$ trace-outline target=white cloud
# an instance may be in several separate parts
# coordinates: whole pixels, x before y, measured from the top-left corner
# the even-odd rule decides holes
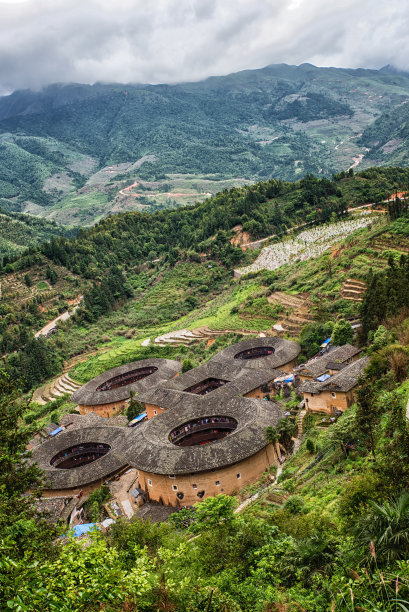
[[[0,92],[25,87],[38,87],[51,82],[176,82],[201,79],[209,76],[283,62],[296,64],[310,62],[318,65],[374,68],[390,63],[402,69],[409,69],[408,5],[400,0],[390,0],[386,3],[381,0],[335,0],[330,3],[325,0],[29,0],[0,0]]]

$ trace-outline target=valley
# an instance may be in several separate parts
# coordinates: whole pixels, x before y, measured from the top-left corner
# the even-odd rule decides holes
[[[353,2],[178,0],[146,2],[0,0],[0,612],[409,612],[409,73],[408,42],[409,4],[398,0]]]
[[[409,92],[409,77],[389,70],[351,70],[315,67],[309,64],[290,66],[283,64],[180,85],[52,85],[39,92],[16,92],[0,99],[0,207],[6,212],[22,212],[70,227],[88,227],[112,213],[130,210],[152,211],[193,204],[232,186],[241,186],[262,179],[297,180],[309,173],[327,177],[345,168],[364,169],[374,165],[407,165],[405,125]],[[134,183],[138,183],[138,189],[128,189]]]

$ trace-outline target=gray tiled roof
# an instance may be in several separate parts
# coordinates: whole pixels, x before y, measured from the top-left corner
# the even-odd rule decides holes
[[[130,397],[130,391],[139,392],[147,390],[176,375],[181,370],[181,366],[179,362],[173,360],[156,358],[142,360],[136,361],[111,369],[88,382],[76,391],[71,396],[72,401],[84,405],[96,405],[107,404],[125,400]],[[133,370],[151,366],[157,367],[157,371],[136,382],[113,389],[105,391],[97,391],[97,388],[112,378],[126,373]]]
[[[104,478],[124,467],[127,463],[124,453],[126,446],[125,441],[130,432],[124,428],[103,425],[73,429],[69,429],[59,434],[53,439],[47,441],[33,451],[32,460],[37,462],[39,466],[43,471],[45,477],[44,488],[59,489],[77,488]],[[54,467],[50,464],[51,459],[59,452],[82,443],[102,443],[107,444],[112,448],[107,454],[91,463],[71,469],[62,469]]]
[[[298,368],[299,374],[313,378],[316,378],[327,372],[330,367],[330,363],[333,362],[340,364],[344,363],[349,359],[360,353],[361,350],[349,344],[341,346],[332,347],[330,351],[319,357],[310,360],[301,367]]]
[[[293,360],[299,355],[301,348],[297,342],[286,340],[277,336],[271,337],[253,338],[230,346],[223,350],[212,358],[210,362],[215,362],[230,363],[236,365],[244,364],[246,368],[257,369],[266,369],[270,368],[275,369]],[[272,347],[274,350],[274,354],[254,359],[243,360],[239,359],[234,359],[236,355],[243,351],[259,347]]]
[[[32,461],[37,461],[45,476],[44,488],[61,489],[78,488],[108,477],[127,465],[154,473],[168,474],[200,472],[233,464],[251,456],[266,446],[265,430],[267,426],[276,424],[283,416],[281,409],[274,402],[237,397],[223,402],[208,397],[194,396],[195,400],[191,405],[185,402],[145,423],[136,430],[108,425],[78,427],[66,430],[53,439],[46,442],[33,451]],[[232,433],[221,440],[202,446],[180,447],[169,442],[170,431],[193,419],[212,416],[226,416],[234,418],[238,423],[237,427]],[[49,462],[58,452],[82,443],[103,443],[111,446],[111,450],[104,456],[89,464],[71,469],[62,469],[54,467]]]
[[[299,388],[300,392],[318,393],[325,391],[332,391],[347,392],[356,386],[359,378],[369,363],[369,357],[364,357],[344,367],[337,373],[322,382],[305,380]]]
[[[244,398],[243,395],[283,374],[276,368],[296,358],[300,350],[299,344],[276,337],[251,339],[229,347],[207,363],[176,378],[172,378],[181,368],[175,361],[156,359],[138,361],[111,370],[96,378],[73,394],[73,400],[89,405],[119,401],[128,397],[130,390],[136,391],[138,399],[164,407],[167,411],[134,429],[115,426],[112,419],[103,419],[92,413],[82,417],[67,414],[66,430],[43,444],[33,452],[33,458],[44,471],[48,482],[46,487],[54,489],[76,488],[106,478],[127,465],[153,473],[168,474],[201,472],[233,464],[251,456],[267,446],[265,431],[267,426],[276,424],[283,416],[281,409],[274,402]],[[224,438],[202,446],[176,446],[170,442],[169,435],[172,430],[192,420],[213,416],[226,416],[237,420],[237,428]],[[59,452],[81,443],[107,443],[111,448],[105,455],[91,463],[70,469],[62,469],[51,466],[50,461]],[[96,391],[97,387],[113,377],[135,369],[152,365],[158,367],[158,371],[136,383],[105,392]],[[222,379],[230,382],[203,396],[184,390],[208,378]],[[265,357],[245,360],[234,358],[239,352],[261,346],[274,348],[274,353]]]
[[[206,397],[205,401],[196,402],[194,407],[184,404],[174,408],[150,420],[137,430],[135,437],[128,437],[126,454],[129,464],[148,472],[162,474],[176,474],[200,472],[231,465],[251,456],[266,446],[265,429],[270,425],[275,426],[283,416],[281,409],[274,402],[242,398],[235,398],[223,403]],[[172,430],[192,420],[213,416],[225,416],[234,418],[238,424],[236,429],[224,438],[215,442],[201,446],[177,446],[170,442],[169,435]]]
[[[120,426],[125,427],[128,423],[128,419],[123,415],[117,415],[109,418],[105,418],[93,412],[82,415],[78,413],[68,413],[62,416],[59,421],[61,425],[68,429],[68,428],[72,429],[96,426]]]
[[[79,501],[76,497],[72,498],[66,497],[59,497],[47,498],[41,497],[35,501],[35,506],[38,513],[44,513],[46,522],[57,523],[59,519],[64,522],[69,518],[73,510],[76,508]]]
[[[60,497],[56,497],[52,498],[40,498],[35,501],[35,506],[38,513],[45,513],[47,521],[53,523],[57,523],[65,507],[66,498]]]
[[[212,399],[225,400],[240,395],[244,395],[284,374],[284,372],[274,369],[252,369],[247,367],[248,361],[240,361],[223,363],[212,360],[175,378],[149,391],[138,393],[138,399],[145,402],[158,405],[168,410],[181,402],[194,406],[200,397],[203,401],[207,397],[184,391],[207,378],[226,379],[227,383],[211,392]]]

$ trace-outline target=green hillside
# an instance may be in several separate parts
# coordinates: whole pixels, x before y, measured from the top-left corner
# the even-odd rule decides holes
[[[2,353],[10,355],[9,362],[16,375],[23,374],[28,390],[59,371],[62,360],[98,347],[105,334],[112,341],[112,330],[120,328],[124,335],[133,329],[132,337],[140,339],[193,325],[234,330],[262,331],[271,327],[287,309],[281,305],[268,303],[270,293],[281,288],[292,291],[311,293],[310,299],[319,301],[326,312],[355,319],[358,315],[357,308],[349,302],[339,301],[342,282],[347,278],[348,270],[359,278],[378,265],[377,255],[361,259],[358,251],[356,260],[343,259],[336,277],[327,279],[317,272],[312,275],[314,262],[297,262],[267,274],[265,284],[248,282],[239,292],[233,277],[233,270],[251,264],[259,251],[250,249],[244,252],[237,244],[244,238],[249,241],[268,237],[266,244],[273,244],[298,231],[296,227],[307,223],[314,228],[359,214],[359,209],[349,214],[348,209],[387,199],[397,189],[405,192],[409,183],[409,170],[398,168],[373,168],[355,175],[352,171],[339,173],[331,180],[310,176],[293,183],[272,180],[229,190],[194,206],[153,213],[128,212],[106,218],[88,230],[81,229],[76,238],[56,237],[38,247],[3,262],[1,273],[2,290],[0,338]],[[45,343],[43,357],[36,356],[30,334],[37,331],[80,299],[80,295],[85,297],[73,321],[66,322],[68,336],[58,335]],[[328,304],[319,297],[320,286],[327,293]],[[319,258],[318,271],[329,266]],[[252,301],[251,292],[261,293]],[[329,268],[333,270],[338,260],[334,260]]]
[[[5,211],[0,209],[0,257],[8,259],[25,252],[28,248],[35,247],[52,238],[72,235],[73,232],[53,222],[43,219],[24,214]],[[4,200],[0,200],[0,207],[2,202],[5,203]]]
[[[399,119],[409,95],[409,79],[406,75],[385,71],[318,68],[311,65],[289,66],[283,64],[180,85],[52,85],[39,92],[19,91],[0,99],[0,196],[8,199],[15,210],[50,218],[67,225],[89,225],[112,212],[128,210],[151,210],[194,203],[224,188],[223,181],[227,179],[238,183],[270,178],[293,180],[309,173],[330,177],[333,173],[351,166],[406,164],[405,146],[399,133],[405,118]],[[394,116],[392,130],[387,115]],[[135,183],[136,188],[124,189]]]
[[[3,265],[1,272],[1,340],[5,371],[0,372],[1,397],[0,442],[0,553],[2,585],[0,607],[5,610],[126,611],[298,612],[404,611],[409,609],[409,435],[405,413],[409,384],[409,219],[406,202],[381,203],[396,189],[407,191],[409,170],[399,168],[373,168],[357,174],[341,172],[331,180],[308,177],[295,183],[268,181],[228,191],[193,207],[151,213],[124,213],[105,219],[74,238],[55,239]],[[314,355],[336,321],[361,319],[363,326],[353,340],[370,358],[370,365],[361,383],[356,402],[334,423],[318,414],[304,417],[302,444],[292,455],[292,441],[301,398],[294,393],[274,397],[289,416],[280,431],[272,432],[286,450],[287,461],[231,497],[221,495],[175,513],[166,521],[153,523],[147,520],[119,518],[107,534],[99,532],[86,541],[60,537],[67,527],[50,526],[36,512],[33,498],[22,494],[41,485],[37,469],[26,464],[26,446],[36,428],[60,421],[62,415],[75,409],[67,394],[44,404],[32,401],[31,390],[45,382],[44,394],[61,373],[64,360],[72,378],[81,384],[112,367],[142,358],[165,357],[179,360],[186,369],[207,361],[223,348],[249,335],[278,333],[273,324],[294,324],[284,335],[301,341],[301,361]],[[317,236],[327,236],[339,224],[365,215],[368,225],[328,243],[326,251],[308,260],[294,259],[273,270],[261,270],[234,280],[233,270],[255,261],[261,250],[242,250],[230,241],[270,236],[264,245],[288,243],[303,229],[296,226],[307,218]],[[81,308],[48,339],[34,340],[30,334],[84,295]],[[161,345],[154,340],[166,332],[207,328],[209,336],[196,342]],[[105,515],[106,488],[94,492],[85,507],[86,521],[100,521]],[[355,300],[344,289],[351,279],[369,287]],[[348,210],[363,202],[378,202],[377,211]],[[248,504],[234,513],[240,502]]]

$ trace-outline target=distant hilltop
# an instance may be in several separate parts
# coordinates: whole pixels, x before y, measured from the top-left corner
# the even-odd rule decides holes
[[[325,177],[352,167],[357,170],[375,166],[409,165],[409,149],[406,128],[409,110],[409,76],[389,65],[379,70],[320,68],[307,63],[297,66],[278,64],[255,70],[247,70],[194,83],[148,85],[140,84],[52,84],[39,91],[21,90],[0,98],[0,197],[2,209],[54,220],[68,226],[88,225],[112,212],[127,210],[154,210],[189,204],[229,187],[263,179],[297,180],[308,174]]]

